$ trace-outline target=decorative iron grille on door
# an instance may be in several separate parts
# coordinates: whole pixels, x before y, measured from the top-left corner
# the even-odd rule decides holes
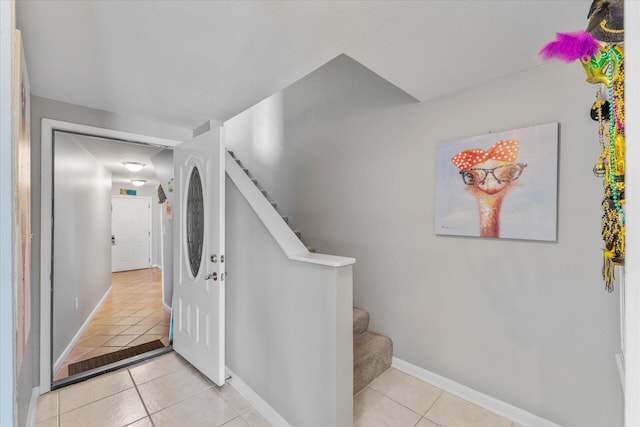
[[[190,176],[187,196],[186,223],[186,232],[189,261],[191,272],[194,278],[198,275],[201,263],[203,248],[204,224],[204,205],[202,184],[198,167],[194,167]]]

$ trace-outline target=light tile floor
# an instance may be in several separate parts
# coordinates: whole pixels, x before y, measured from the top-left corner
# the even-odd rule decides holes
[[[162,306],[161,270],[157,268],[144,269],[112,273],[112,290],[87,328],[76,345],[69,354],[54,376],[54,380],[68,377],[68,364],[144,343],[159,339],[168,346],[168,338],[170,315]]]
[[[206,379],[174,351],[155,359],[40,396],[38,403],[35,426],[59,427],[92,426],[116,427],[127,426],[143,427],[186,426],[262,427],[271,425],[233,388],[233,378],[222,389]],[[354,397],[354,427],[519,427],[510,421],[404,373],[392,368]]]
[[[267,421],[234,390],[232,379],[221,389],[200,374],[175,352],[149,361],[45,394],[39,398],[35,426],[65,427],[70,426],[140,427],[155,426],[204,426],[247,427],[270,426]],[[512,422],[398,370],[391,368],[354,397],[354,427],[519,427]],[[156,339],[160,339],[167,344],[169,316],[162,308],[161,295],[161,272],[158,268],[113,273],[112,291],[79,342],[56,375],[56,379],[67,376],[67,364]]]
[[[173,352],[154,359],[42,395],[39,399],[35,421],[35,427],[112,427],[131,426],[139,427],[190,426],[261,427],[270,425],[256,410],[241,397],[233,387],[233,380],[228,381],[223,388],[218,387],[200,374],[189,363]]]
[[[409,375],[395,369],[392,367],[354,397],[354,427],[490,427],[520,427],[511,421],[473,404]]]

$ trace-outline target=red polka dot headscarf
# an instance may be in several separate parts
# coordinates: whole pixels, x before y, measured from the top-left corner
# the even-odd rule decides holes
[[[501,161],[513,162],[517,159],[519,148],[519,142],[516,140],[500,140],[493,145],[490,149],[486,151],[481,149],[471,149],[463,151],[455,155],[451,158],[451,162],[457,167],[462,170],[468,170],[474,166],[490,159]]]

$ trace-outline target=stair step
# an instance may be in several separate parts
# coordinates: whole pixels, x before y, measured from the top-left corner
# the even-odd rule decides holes
[[[392,359],[393,349],[393,344],[390,338],[374,332],[368,331],[360,334],[354,335],[353,341],[354,345],[354,395],[368,385],[373,380],[390,368]]]
[[[354,335],[363,333],[368,330],[369,321],[370,317],[368,312],[365,310],[357,307],[353,307],[353,331]]]
[[[258,180],[252,176],[248,168],[245,167],[239,159],[235,157],[235,155],[233,151],[228,150],[228,154],[229,153],[233,159],[234,158],[237,163],[242,169],[246,175],[250,178],[253,183],[259,190],[268,201],[269,199],[266,190],[262,189],[258,184]],[[290,219],[286,216],[282,216],[283,220],[288,224]],[[273,208],[277,210],[277,203],[273,202],[270,202]],[[315,252],[315,248],[312,247],[308,248],[309,252]],[[301,233],[298,237],[299,238],[301,237]]]

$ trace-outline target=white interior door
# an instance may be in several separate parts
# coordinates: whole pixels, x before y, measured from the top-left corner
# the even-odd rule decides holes
[[[174,232],[174,257],[175,261],[173,305],[174,327],[174,349],[200,371],[218,385],[223,385],[225,380],[224,337],[225,299],[224,276],[224,207],[225,161],[222,129],[212,126],[210,131],[177,146],[174,152],[175,181]]]
[[[112,202],[112,272],[140,269],[150,267],[151,211],[151,197],[113,196]]]

